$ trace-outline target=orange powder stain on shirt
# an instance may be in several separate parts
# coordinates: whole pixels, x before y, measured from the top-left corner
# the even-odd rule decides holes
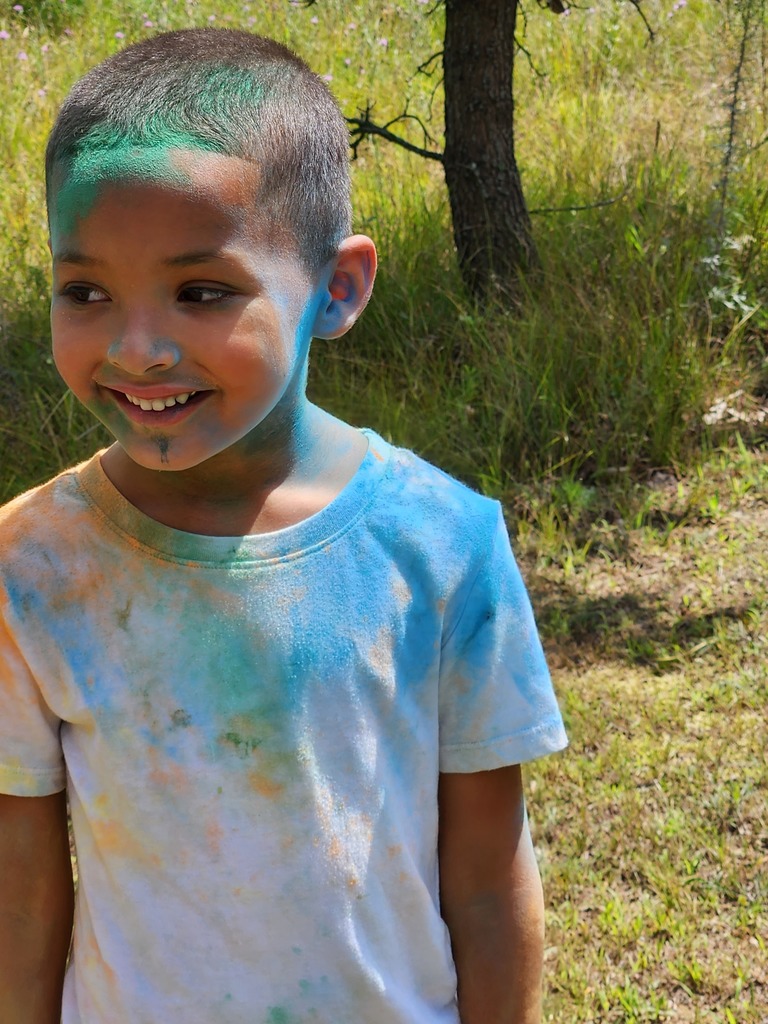
[[[221,849],[221,842],[224,837],[224,831],[219,822],[213,821],[208,824],[205,831],[206,839],[210,853],[216,857],[220,855]]]
[[[11,635],[4,626],[3,620],[0,615],[0,665],[8,666],[9,671],[3,673],[2,684],[9,701],[20,704],[25,703],[36,705],[37,701],[34,695],[34,686],[30,684],[31,674],[20,654]],[[2,596],[0,592],[0,611],[2,611]]]
[[[117,978],[114,971],[104,958],[95,936],[91,931],[88,936],[87,944],[84,954],[86,959],[97,963],[110,988],[116,988]]]
[[[109,816],[111,802],[108,792],[98,794],[91,803],[94,813],[91,823],[95,844],[102,854],[116,854],[144,864],[159,866],[162,858],[147,849],[134,834],[118,819]]]
[[[156,750],[150,749],[147,754],[152,766],[148,774],[148,779],[151,784],[163,790],[171,790],[178,794],[189,792],[191,781],[189,775],[182,766],[167,760],[160,760],[160,756]]]
[[[270,778],[262,773],[255,771],[248,772],[248,779],[250,787],[259,794],[269,799],[274,799],[282,793],[284,786]]]
[[[161,866],[161,859],[159,855],[148,850],[126,827],[123,823],[115,819],[96,820],[92,821],[92,829],[96,845],[101,853],[119,856],[129,859],[136,863],[157,867]]]

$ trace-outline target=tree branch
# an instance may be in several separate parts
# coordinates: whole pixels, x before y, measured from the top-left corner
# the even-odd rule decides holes
[[[757,143],[748,148],[747,152],[752,153],[758,150],[768,143],[768,133]]]
[[[357,149],[364,140],[372,136],[378,136],[424,158],[434,160],[442,163],[445,159],[441,152],[417,146],[389,130],[392,125],[404,120],[413,120],[417,122],[423,131],[425,140],[430,140],[430,136],[420,119],[406,111],[384,125],[379,125],[371,120],[371,109],[369,105],[364,111],[360,111],[360,117],[345,118],[351,129],[351,146],[353,153],[353,158],[357,158]]]
[[[443,50],[433,53],[433,54],[418,66],[416,70],[417,74],[423,74],[430,77],[435,71],[436,69],[429,66],[442,59],[443,55]]]
[[[580,212],[610,206],[624,199],[628,194],[628,189],[621,194],[610,199],[596,202],[592,204],[578,205],[565,207],[532,209],[528,211],[530,215],[538,215],[569,212]]]
[[[522,52],[526,59],[530,69],[536,76],[543,79],[547,77],[547,74],[537,67],[530,52],[516,36],[515,40],[515,44],[518,50]]]
[[[649,42],[653,43],[655,40],[655,32],[650,24],[646,15],[641,6],[641,0],[630,0],[631,5],[635,8],[643,21],[649,37]]]
[[[565,13],[569,6],[570,5],[563,0],[537,0],[538,5],[543,8],[549,8],[554,13],[559,15]]]

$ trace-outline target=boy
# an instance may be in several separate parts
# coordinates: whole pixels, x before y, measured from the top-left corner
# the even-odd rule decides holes
[[[52,331],[55,362],[69,388],[115,434],[114,446],[0,511],[0,1001],[2,1024],[116,1024],[529,1024],[540,1019],[542,896],[524,811],[519,764],[566,744],[529,608],[497,506],[370,432],[358,431],[309,404],[304,392],[310,339],[341,337],[362,313],[373,285],[376,252],[370,238],[351,234],[345,124],[327,90],[296,56],[272,41],[234,31],[193,30],[157,36],[110,58],[74,86],[51,133],[46,160],[53,274]],[[73,911],[64,791],[70,805],[80,871],[71,957],[65,974]]]

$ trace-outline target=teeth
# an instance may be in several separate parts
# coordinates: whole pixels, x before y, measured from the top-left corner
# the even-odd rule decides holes
[[[126,393],[125,397],[133,404],[145,411],[155,411],[159,412],[178,404],[184,405],[196,392],[192,391],[173,396],[163,399],[144,399]]]

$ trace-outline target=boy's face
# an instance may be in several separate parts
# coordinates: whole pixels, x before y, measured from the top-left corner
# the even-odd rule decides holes
[[[149,469],[187,470],[236,445],[244,452],[259,445],[265,419],[279,406],[290,417],[299,417],[304,400],[303,377],[315,317],[329,293],[321,273],[312,278],[289,242],[279,254],[267,245],[254,203],[257,169],[239,158],[188,150],[172,150],[168,156],[171,173],[147,179],[105,180],[86,204],[80,187],[62,181],[51,215],[51,240],[54,274],[51,318],[54,360],[72,393],[108,427],[132,461]],[[76,217],[67,213],[67,203],[77,204]]]

